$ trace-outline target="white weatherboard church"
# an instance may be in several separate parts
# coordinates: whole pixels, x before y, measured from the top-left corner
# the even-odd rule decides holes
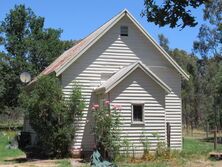
[[[184,71],[155,41],[127,10],[124,10],[103,25],[80,42],[65,52],[43,71],[40,75],[47,75],[54,73],[60,79],[65,98],[71,94],[74,82],[77,81],[81,85],[86,104],[83,117],[79,124],[80,127],[76,135],[73,147],[75,149],[81,149],[86,152],[92,151],[94,144],[94,137],[92,133],[93,122],[91,108],[93,103],[98,103],[101,99],[109,100],[111,105],[121,105],[121,109],[119,113],[121,121],[121,139],[126,139],[134,145],[136,153],[143,154],[143,149],[141,139],[143,133],[147,135],[149,140],[151,149],[155,149],[158,140],[151,134],[158,133],[161,141],[167,142],[166,131],[166,124],[169,123],[171,127],[171,132],[170,145],[172,149],[182,149],[182,130],[181,81],[183,78],[188,80],[189,76]],[[25,130],[29,130],[28,125]]]

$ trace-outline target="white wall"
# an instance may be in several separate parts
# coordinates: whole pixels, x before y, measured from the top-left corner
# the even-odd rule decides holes
[[[93,89],[100,85],[101,73],[112,73],[117,71],[121,68],[135,62],[135,61],[140,60],[145,64],[170,87],[176,92],[175,98],[172,103],[174,103],[178,107],[173,117],[176,117],[177,122],[181,122],[181,110],[180,96],[180,76],[164,57],[152,45],[138,30],[126,16],[121,20],[94,45],[67,69],[63,72],[62,77],[62,85],[63,91],[66,97],[68,97],[72,90],[73,81],[78,81],[82,87],[87,106],[84,111],[84,116],[82,120],[79,124],[80,127],[77,135],[74,147],[82,147],[86,150],[90,150],[92,148],[94,141],[93,136],[90,134],[92,126],[92,116],[89,110],[91,108],[91,104],[96,101],[96,97],[92,97]],[[129,37],[120,37],[119,34],[121,25],[129,25]],[[171,103],[169,98],[173,96],[169,96],[166,105],[167,115],[167,119],[171,121],[170,112],[173,113]],[[179,137],[173,136],[177,138],[175,139],[180,141],[181,131],[180,129],[176,132],[180,133]],[[175,127],[181,127],[181,123],[180,124],[176,123]],[[85,123],[88,118],[89,122]],[[179,148],[182,143],[179,143]]]
[[[144,139],[144,135],[148,136],[150,145],[150,149],[154,149],[158,141],[156,137],[152,135],[154,132],[158,134],[160,141],[165,142],[166,131],[165,130],[165,109],[164,111],[165,105],[165,91],[154,81],[148,76],[140,69],[138,68],[118,85],[110,91],[109,95],[111,103],[111,105],[121,105],[121,110],[117,112],[119,112],[121,123],[121,139],[127,139],[130,143],[134,145],[136,153],[137,152],[143,153],[143,149],[141,141]],[[144,107],[144,124],[136,125],[132,123],[132,103],[143,103]]]

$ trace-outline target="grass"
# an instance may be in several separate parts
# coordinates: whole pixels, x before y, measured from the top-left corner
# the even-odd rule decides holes
[[[181,151],[181,156],[187,157],[198,156],[207,156],[209,152],[213,151],[214,145],[213,143],[203,141],[200,139],[185,138],[184,141],[184,147],[182,153]],[[218,150],[216,150],[222,152],[222,144],[218,144]]]
[[[15,136],[16,132],[14,131],[0,131],[0,163],[4,161],[5,159],[15,157],[26,155],[20,150],[18,149],[9,149],[5,146],[7,146],[9,141]]]
[[[17,158],[21,156],[25,156],[25,155],[21,150],[17,149],[8,149],[7,147],[8,143],[16,134],[16,132],[14,131],[0,131],[0,164],[5,163],[6,160],[12,158],[12,159],[17,157]],[[67,159],[64,159],[60,160],[55,160],[54,164],[55,163],[58,164],[58,167],[71,167],[71,164],[69,160]],[[12,160],[9,160],[11,161],[6,163],[14,163],[16,163]],[[35,166],[34,164],[33,166]]]
[[[67,159],[62,159],[64,160],[60,160],[57,162],[58,166],[59,167],[71,167],[71,164],[69,160]]]
[[[158,158],[158,159],[151,161],[140,161],[132,163],[132,161],[130,161],[130,158],[127,160],[117,162],[118,166],[129,167],[167,167],[184,166],[185,163],[189,161],[194,161],[200,159],[208,160],[208,153],[212,151],[213,151],[213,143],[211,142],[205,142],[204,140],[191,138],[187,136],[184,140],[183,150],[180,152],[176,151],[172,151],[171,154],[172,154],[171,159]],[[5,159],[13,158],[26,155],[20,150],[18,149],[9,149],[6,147],[8,144],[9,140],[13,138],[14,137],[16,133],[12,131],[7,131],[1,132],[0,130],[0,163],[3,163]],[[61,160],[56,160],[55,163],[60,167],[71,167],[71,164],[69,159],[63,159]],[[218,151],[222,151],[222,144],[218,144]]]
[[[208,161],[208,153],[212,151],[213,151],[213,143],[202,141],[204,140],[189,138],[185,138],[184,141],[183,149],[181,152],[177,151],[171,151],[171,158],[169,159],[164,159],[164,157],[158,158],[152,161],[146,161],[148,162],[141,161],[143,162],[139,161],[136,163],[132,163],[131,164],[130,159],[123,162],[119,162],[118,164],[119,166],[130,167],[169,167],[186,166],[187,162],[193,162],[197,160]],[[218,151],[222,151],[222,145],[220,144],[218,144]]]

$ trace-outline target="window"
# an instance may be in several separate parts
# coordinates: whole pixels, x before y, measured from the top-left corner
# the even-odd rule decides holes
[[[132,107],[132,121],[135,122],[143,122],[143,104],[133,104]]]
[[[121,26],[120,29],[120,35],[123,36],[128,36],[128,26]]]

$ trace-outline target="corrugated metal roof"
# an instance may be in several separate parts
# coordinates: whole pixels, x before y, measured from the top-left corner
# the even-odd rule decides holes
[[[168,93],[172,92],[171,91],[171,88],[170,88],[158,77],[145,65],[140,61],[138,61],[128,66],[121,69],[116,73],[112,76],[105,82],[93,91],[98,92],[103,92],[107,93],[122,81],[127,77],[134,71],[138,68],[140,68],[152,79]]]

